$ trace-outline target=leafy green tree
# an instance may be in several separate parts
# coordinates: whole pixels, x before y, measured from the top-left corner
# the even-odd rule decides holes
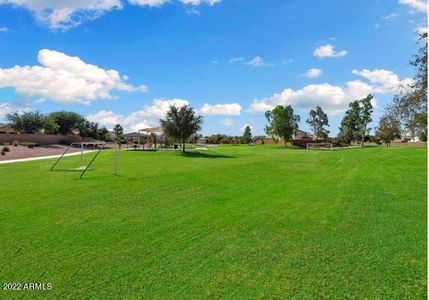
[[[123,134],[123,128],[120,124],[116,124],[113,129],[113,132],[116,137],[116,138],[120,140],[122,138]]]
[[[413,137],[420,136],[422,137],[427,136],[427,123],[421,121],[427,118],[427,78],[428,74],[427,55],[427,33],[420,35],[420,36],[419,42],[423,44],[419,50],[418,54],[414,56],[414,57],[410,64],[416,68],[416,74],[412,83],[403,85],[399,88],[393,99],[393,104],[388,109],[389,113],[395,113],[401,122],[402,129]]]
[[[98,123],[92,122],[90,122],[86,120],[83,121],[83,122],[78,125],[79,135],[82,137],[87,138],[91,138],[96,140],[99,139],[99,127]]]
[[[97,139],[99,140],[106,141],[110,141],[109,135],[108,137],[109,132],[106,127],[101,127],[103,128],[99,128],[97,132]]]
[[[373,97],[372,95],[368,95],[368,96],[360,100],[359,101],[359,117],[358,119],[360,135],[361,135],[361,145],[363,148],[364,144],[365,136],[366,136],[368,128],[367,127],[370,122],[372,122],[372,118],[373,108],[371,101],[372,101]]]
[[[306,123],[308,123],[312,129],[313,133],[316,138],[325,138],[329,135],[329,131],[323,127],[328,126],[329,126],[328,117],[326,113],[324,113],[324,112],[320,106],[316,106],[316,110],[310,110],[309,117],[306,121]]]
[[[7,114],[6,117],[10,126],[15,130],[19,132],[24,133],[31,134],[36,133],[43,129],[45,124],[45,116],[41,112],[37,111],[35,112],[28,112],[20,113],[16,112],[12,114]]]
[[[49,119],[50,118],[57,124],[58,128],[58,132],[62,135],[66,135],[71,133],[75,130],[79,129],[85,121],[85,118],[79,114],[74,112],[62,111],[57,111],[59,112],[54,112],[48,115]]]
[[[160,120],[160,123],[163,128],[165,134],[174,139],[179,141],[182,146],[182,151],[185,152],[185,143],[192,135],[197,133],[201,128],[203,122],[203,118],[197,115],[193,109],[187,105],[181,107],[171,106],[165,116],[165,118]]]
[[[417,116],[417,124],[419,129],[419,137],[420,141],[427,142],[428,130],[427,123],[428,125],[428,114],[425,112],[423,112],[418,115]]]
[[[43,128],[45,133],[48,134],[58,134],[58,126],[55,122],[55,120],[48,116],[46,118],[45,116],[44,128]]]
[[[242,139],[243,143],[248,144],[252,141],[252,135],[250,126],[246,126],[243,134]]]
[[[342,143],[350,145],[352,141],[360,140],[363,148],[364,141],[368,130],[367,126],[372,120],[372,116],[373,108],[371,102],[373,98],[370,94],[368,96],[360,100],[355,100],[349,104],[349,108],[346,112],[339,129],[338,139]]]
[[[400,137],[400,123],[398,119],[392,114],[386,114],[380,118],[379,123],[376,130],[376,138],[381,139],[386,145],[386,147],[389,147],[391,142],[392,141],[396,138]]]
[[[265,114],[268,123],[265,128],[265,132],[270,135],[275,137],[279,137],[283,139],[285,147],[286,147],[288,141],[292,139],[293,134],[299,127],[300,115],[294,115],[293,109],[290,105],[286,106],[279,105],[271,111],[267,111]]]

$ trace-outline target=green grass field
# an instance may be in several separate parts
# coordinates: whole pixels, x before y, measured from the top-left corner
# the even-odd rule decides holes
[[[425,148],[393,148],[373,147],[335,151],[309,151],[293,149],[283,149],[279,146],[223,146],[199,153],[194,151],[184,155],[178,152],[120,152],[117,177],[112,175],[113,152],[103,152],[90,171],[79,181],[77,173],[64,170],[79,165],[79,157],[68,157],[59,166],[59,171],[48,172],[52,160],[6,165],[0,165],[1,208],[0,215],[0,277],[3,282],[31,282],[52,283],[53,289],[49,291],[2,291],[0,295],[15,298],[144,298],[348,298],[426,298],[427,234],[426,211],[427,153]]]

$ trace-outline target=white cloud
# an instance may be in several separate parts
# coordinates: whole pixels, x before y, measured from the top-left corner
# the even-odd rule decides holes
[[[422,27],[424,26],[420,27],[419,27],[415,29],[416,32],[420,35],[421,35],[428,32],[428,28],[426,27]]]
[[[225,126],[232,126],[234,124],[232,119],[231,118],[227,118],[225,119],[220,121],[220,125],[221,124]]]
[[[94,114],[89,115],[86,117],[89,121],[98,123],[110,129],[114,127],[114,125],[123,123],[124,118],[122,115],[118,115],[111,111],[101,110]]]
[[[167,0],[129,0],[127,1],[131,4],[142,6],[156,7],[161,6],[167,2]]]
[[[308,85],[299,90],[295,90],[288,88],[267,98],[254,100],[251,106],[251,111],[258,112],[264,112],[273,108],[278,105],[290,105],[299,110],[308,110],[317,105],[321,106],[325,111],[334,114],[341,112],[347,105],[349,98],[342,87],[336,86],[326,83],[322,84],[316,84]],[[360,95],[365,97],[365,94]]]
[[[198,111],[200,114],[205,115],[240,115],[241,111],[241,107],[238,103],[224,104],[219,104],[211,105],[207,103],[205,103]]]
[[[250,111],[257,112],[264,112],[272,109],[278,105],[291,105],[298,110],[307,111],[317,105],[321,106],[325,111],[331,114],[337,114],[343,112],[351,101],[363,98],[369,94],[392,93],[398,88],[400,84],[410,82],[411,79],[407,78],[401,81],[397,75],[391,71],[381,69],[369,70],[365,69],[360,71],[354,69],[352,74],[360,75],[369,81],[367,82],[356,80],[348,81],[343,86],[333,85],[328,83],[308,85],[299,90],[286,89],[269,97],[254,100],[250,107]],[[377,106],[375,98],[372,105]]]
[[[180,0],[183,4],[198,5],[205,3],[211,6],[221,2],[223,0]]]
[[[342,57],[346,55],[347,55],[348,52],[346,50],[342,50],[338,52],[336,51],[335,50],[335,46],[334,46],[330,44],[326,44],[326,45],[321,46],[314,50],[313,55],[317,57],[323,58],[328,57]]]
[[[126,83],[128,76],[120,76],[119,72],[115,70],[106,70],[91,64],[87,64],[79,58],[70,56],[60,52],[46,49],[41,49],[38,54],[38,60],[40,64],[35,66],[16,66],[4,69],[0,68],[0,88],[7,87],[11,87],[15,88],[16,92],[29,96],[36,96],[49,99],[61,103],[77,103],[88,104],[92,101],[99,99],[111,99],[114,97],[109,93],[113,90],[128,91],[147,91],[147,87],[143,85],[136,87]]]
[[[257,67],[264,66],[265,64],[264,60],[259,56],[256,56],[256,57],[249,61],[247,64],[252,66]]]
[[[245,57],[234,57],[230,59],[229,58],[229,63],[234,63],[242,61],[246,60],[245,59]]]
[[[422,13],[427,13],[427,1],[423,0],[399,0],[399,4],[409,6],[413,11],[424,12]]]
[[[312,68],[310,69],[306,72],[306,76],[309,78],[316,78],[321,76],[323,72],[322,71],[322,70],[316,68]]]
[[[26,9],[33,13],[37,21],[42,24],[47,26],[52,29],[66,30],[72,27],[77,26],[86,20],[99,17],[105,13],[115,9],[122,9],[124,3],[128,2],[129,4],[142,6],[157,7],[171,1],[167,0],[107,0],[45,0],[41,1],[31,0],[0,0],[0,5],[9,4]],[[205,3],[211,6],[222,1],[220,0],[179,0],[182,3],[196,6]]]
[[[362,70],[353,70],[352,73],[363,77],[367,79],[372,84],[372,88],[375,93],[381,93],[394,92],[399,87],[401,83],[406,83],[413,79],[407,78],[402,81],[400,80],[398,75],[392,71],[383,69],[376,69],[372,70],[364,69]]]
[[[144,128],[151,127],[155,127],[159,126],[159,119],[163,118],[171,105],[180,106],[189,105],[189,101],[181,99],[164,99],[154,99],[151,105],[146,105],[140,110],[134,112],[126,116],[119,114],[117,114],[111,111],[102,110],[94,114],[87,116],[88,120],[99,123],[101,126],[105,126],[109,129],[113,128],[114,125],[119,123],[124,127],[125,131],[137,131]]]
[[[0,27],[0,32],[8,32],[11,30],[7,27],[5,26],[1,26],[3,27]]]
[[[398,13],[392,13],[388,15],[387,15],[381,18],[384,20],[389,20],[400,16],[400,14]]]
[[[32,109],[30,107],[22,105],[19,105],[11,103],[0,103],[0,119],[4,119],[8,113],[9,114],[16,112],[23,112],[32,111]]]
[[[65,0],[61,1],[51,0],[38,1],[30,0],[0,0],[0,4],[11,4],[17,7],[22,7],[32,12],[37,20],[41,23],[46,25],[52,29],[66,29],[81,24],[85,19],[98,17],[104,13],[113,9],[118,9],[122,8],[122,4],[121,0]]]

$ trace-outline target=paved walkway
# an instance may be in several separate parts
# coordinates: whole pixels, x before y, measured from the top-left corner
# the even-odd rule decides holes
[[[16,159],[10,160],[0,161],[0,165],[3,164],[7,164],[14,163],[31,161],[47,159],[58,158],[62,155],[60,154],[58,155],[45,156],[26,158],[20,159]],[[75,152],[73,153],[65,154],[64,157],[69,156],[74,156],[79,155],[82,153],[80,152]],[[84,153],[84,154],[97,151],[99,150],[87,150],[82,152]]]

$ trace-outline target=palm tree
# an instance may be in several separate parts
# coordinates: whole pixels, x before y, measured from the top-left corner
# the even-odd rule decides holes
[[[183,107],[170,106],[169,111],[166,113],[165,118],[160,120],[160,123],[163,128],[164,133],[168,136],[180,142],[182,146],[182,151],[185,152],[185,144],[188,139],[194,134],[201,130],[201,126],[203,122],[203,118],[197,115],[193,109],[187,105],[181,106]]]

